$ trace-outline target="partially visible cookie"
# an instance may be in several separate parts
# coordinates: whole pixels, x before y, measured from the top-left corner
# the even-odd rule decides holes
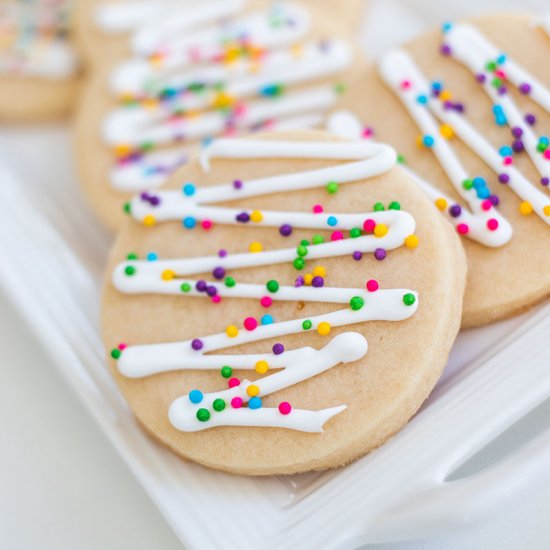
[[[431,391],[442,370],[459,327],[465,277],[465,258],[456,234],[400,168],[395,166],[395,154],[388,146],[345,142],[323,132],[268,133],[260,139],[217,140],[202,156],[178,171],[164,190],[143,193],[132,200],[127,219],[113,247],[107,269],[102,305],[102,330],[112,374],[140,423],[148,432],[179,455],[220,470],[253,475],[283,474],[341,466],[381,445],[407,422]]]
[[[469,263],[469,275],[464,307],[463,327],[469,327],[489,323],[521,312],[550,295],[550,148],[550,73],[544,69],[550,50],[550,36],[535,24],[535,17],[518,14],[493,14],[463,23],[445,25],[441,32],[431,32],[406,45],[382,55],[376,66],[365,71],[352,85],[353,92],[342,100],[369,127],[364,134],[389,143],[397,149],[405,166],[420,176],[419,184],[461,235]]]
[[[37,0],[29,2],[19,2],[15,1],[4,1],[0,7],[0,120],[12,122],[17,121],[28,122],[54,119],[67,115],[72,107],[78,88],[78,68],[76,52],[69,39],[69,19],[72,2],[59,0],[52,2],[44,2]]]
[[[209,0],[195,4],[190,2],[146,5],[157,14],[129,35],[99,43],[101,29],[87,36],[103,53],[86,88],[76,121],[76,151],[83,184],[92,205],[106,225],[115,229],[120,223],[122,206],[136,190],[158,187],[198,149],[212,138],[268,130],[323,127],[327,113],[336,106],[354,67],[354,48],[349,39],[352,33],[342,28],[341,18],[349,23],[347,10],[341,15],[330,16],[325,2],[247,2],[240,0]],[[115,28],[119,22],[131,21],[141,3],[100,4],[105,10],[85,8],[78,19],[93,13],[105,28]]]

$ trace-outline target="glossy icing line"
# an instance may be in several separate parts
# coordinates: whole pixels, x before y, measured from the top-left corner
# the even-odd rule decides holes
[[[261,398],[323,372],[338,364],[356,361],[367,353],[367,342],[362,335],[350,331],[337,335],[323,349],[303,348],[282,353],[282,344],[274,344],[272,354],[236,355],[208,355],[212,352],[244,344],[312,330],[327,335],[331,328],[374,320],[389,321],[403,320],[413,315],[418,306],[417,293],[406,289],[368,289],[273,285],[238,283],[227,285],[220,281],[191,280],[183,277],[220,269],[224,271],[293,261],[296,256],[295,247],[271,251],[168,260],[143,261],[131,259],[116,266],[113,273],[113,284],[119,291],[130,294],[148,293],[206,297],[204,288],[215,288],[218,298],[233,297],[291,301],[305,301],[352,305],[347,308],[306,318],[250,326],[240,331],[233,327],[225,332],[179,342],[121,347],[115,352],[120,372],[129,377],[141,377],[180,369],[219,369],[228,364],[234,369],[253,369],[262,363],[280,371],[253,382],[243,380],[225,390],[204,394],[196,390],[175,400],[169,409],[170,422],[179,430],[195,431],[218,426],[255,426],[287,428],[309,432],[319,432],[326,421],[345,409],[344,405],[316,411],[293,409],[289,415],[284,408],[261,407]],[[205,216],[221,224],[236,224],[243,210],[206,206],[212,203],[285,191],[289,192],[322,187],[331,179],[342,185],[387,172],[395,163],[395,154],[389,146],[366,143],[303,142],[259,140],[223,140],[214,141],[202,154],[201,165],[207,171],[213,159],[237,159],[301,158],[349,161],[325,168],[250,180],[239,185],[225,184],[196,189],[184,186],[183,192],[168,191],[134,199],[129,210],[137,221],[150,221],[154,211],[156,222]],[[309,214],[297,212],[263,212],[253,225],[281,226],[286,223],[294,227],[350,229],[362,225],[365,219],[386,228],[385,233],[356,236],[308,247],[306,259],[313,259],[350,254],[355,251],[370,252],[382,246],[388,249],[400,247],[415,228],[414,218],[404,211],[394,209],[366,214]],[[337,223],[328,223],[332,216]]]

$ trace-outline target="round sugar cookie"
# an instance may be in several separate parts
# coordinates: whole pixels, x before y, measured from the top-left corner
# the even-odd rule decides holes
[[[115,229],[121,222],[122,205],[137,191],[161,186],[202,144],[214,137],[269,130],[323,127],[326,115],[338,103],[353,69],[354,49],[349,40],[350,33],[326,14],[327,10],[311,2],[285,2],[277,3],[210,0],[199,7],[183,3],[172,17],[167,17],[159,4],[160,15],[147,26],[123,40],[119,39],[95,66],[82,98],[76,119],[75,146],[81,181],[92,206],[106,226]]]
[[[38,2],[22,2],[6,1],[0,8],[0,120],[7,122],[35,122],[56,119],[67,115],[71,109],[78,91],[78,65],[76,51],[69,37],[71,2],[62,1],[48,6]]]
[[[368,128],[363,134],[395,146],[405,165],[423,179],[419,183],[459,232],[468,259],[469,269],[463,316],[463,328],[480,325],[518,314],[550,295],[550,194],[548,190],[550,155],[546,151],[550,129],[550,75],[544,68],[550,49],[550,37],[544,29],[534,25],[534,17],[520,14],[494,14],[447,26],[443,30],[430,32],[400,48],[387,52],[353,83],[353,93],[343,100]]]
[[[145,430],[180,456],[219,470],[252,475],[284,474],[342,466],[377,447],[405,425],[427,397],[441,373],[460,324],[466,262],[457,235],[395,163],[395,153],[387,146],[348,142],[322,132],[270,133],[254,139],[217,140],[200,162],[193,160],[173,177],[165,189],[137,195],[128,207],[129,216],[119,233],[108,262],[102,304],[102,330],[111,372],[138,420]]]

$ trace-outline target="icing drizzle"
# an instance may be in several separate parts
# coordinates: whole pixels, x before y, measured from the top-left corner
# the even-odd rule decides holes
[[[345,409],[345,404],[313,412],[294,408],[290,414],[280,408],[261,407],[261,398],[323,372],[339,364],[356,361],[367,353],[367,342],[363,336],[354,332],[341,333],[319,350],[307,347],[281,353],[282,344],[273,345],[273,353],[246,355],[221,355],[208,353],[247,343],[308,331],[329,334],[330,327],[345,326],[371,320],[399,321],[412,316],[418,307],[417,293],[406,289],[363,290],[352,288],[270,285],[237,283],[229,286],[219,281],[194,280],[187,277],[222,268],[224,272],[234,269],[293,261],[297,250],[289,248],[271,251],[167,260],[143,261],[132,259],[115,266],[112,283],[119,291],[130,294],[151,293],[198,297],[216,296],[223,297],[260,298],[269,295],[270,300],[308,301],[356,305],[309,318],[272,322],[244,330],[233,330],[180,342],[123,347],[113,351],[120,372],[129,377],[141,377],[179,369],[221,369],[225,364],[240,369],[253,369],[260,361],[279,371],[253,382],[245,380],[222,391],[196,395],[196,391],[175,400],[170,407],[169,419],[176,428],[185,431],[195,431],[217,426],[258,426],[286,428],[318,433],[326,421]],[[228,184],[189,190],[187,183],[182,192],[166,191],[133,199],[130,211],[135,220],[150,223],[154,211],[155,222],[205,217],[223,224],[243,223],[236,218],[249,211],[207,206],[212,203],[279,192],[319,188],[334,179],[340,184],[354,182],[386,172],[395,164],[395,154],[389,146],[367,143],[296,142],[259,140],[221,140],[215,142],[202,153],[201,166],[207,171],[212,158],[246,159],[255,158],[304,158],[349,161],[325,168],[250,180],[238,187]],[[357,251],[372,252],[382,247],[389,249],[398,248],[415,230],[414,218],[404,211],[393,209],[365,214],[311,214],[296,212],[262,212],[262,218],[255,221],[258,225],[277,226],[288,223],[295,227],[325,229],[329,228],[350,229],[361,225],[367,219],[386,230],[380,233],[375,232],[307,247],[307,259],[339,256]],[[203,288],[214,288],[215,292],[205,293]]]

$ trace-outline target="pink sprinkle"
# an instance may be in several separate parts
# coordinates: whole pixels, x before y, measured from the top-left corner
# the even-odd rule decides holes
[[[323,212],[323,208],[322,205],[318,204],[317,204],[313,206],[312,210],[314,214],[322,213]]]
[[[340,231],[333,231],[331,235],[331,239],[332,241],[343,240],[344,237],[342,232]]]
[[[374,231],[376,224],[375,220],[371,219],[366,219],[363,224],[363,228],[367,233],[371,233]]]
[[[258,323],[256,319],[252,317],[246,317],[244,321],[244,326],[246,330],[251,331],[257,328]]]
[[[490,231],[494,231],[499,228],[498,227],[499,225],[498,220],[497,220],[493,218],[487,221],[487,226]]]
[[[366,284],[366,287],[369,292],[374,292],[378,290],[379,288],[379,284],[377,280],[371,279],[372,280],[368,280]]]
[[[456,228],[458,233],[463,235],[468,233],[469,232],[469,228],[467,224],[461,223],[459,224],[458,224]]]
[[[403,80],[400,85],[403,90],[408,90],[411,86],[411,82],[408,80]]]
[[[281,402],[278,407],[280,413],[284,415],[288,415],[291,412],[292,408],[291,404],[288,402]]]
[[[260,303],[263,307],[267,308],[271,306],[272,304],[272,298],[269,297],[269,296],[265,296],[261,298]]]
[[[118,346],[118,349],[122,351],[125,349],[126,349],[127,345],[128,344],[122,343],[121,342]]]
[[[213,225],[213,222],[210,220],[203,220],[201,223],[202,228],[206,230],[210,230]]]
[[[241,117],[245,115],[247,110],[246,105],[243,103],[239,103],[235,106],[233,111],[236,117]]]
[[[510,165],[514,162],[513,161],[512,157],[505,157],[503,163],[504,161],[504,165]]]
[[[374,134],[374,133],[373,129],[369,127],[365,127],[363,130],[362,134],[363,138],[371,138]]]
[[[234,397],[231,401],[231,406],[236,409],[241,408],[243,404],[243,402],[242,398],[238,397]]]
[[[229,388],[231,388],[236,387],[240,385],[240,380],[237,378],[233,377],[228,380],[228,384]]]
[[[499,69],[495,71],[495,75],[500,78],[502,79],[506,79],[506,73],[501,69]]]
[[[488,199],[484,200],[483,200],[481,205],[483,210],[487,211],[491,209],[492,205],[492,202]]]
[[[221,296],[217,295],[213,296],[212,295],[211,299],[213,303],[217,304],[221,302]]]
[[[544,158],[548,160],[550,160],[550,149],[546,149],[543,154]]]

